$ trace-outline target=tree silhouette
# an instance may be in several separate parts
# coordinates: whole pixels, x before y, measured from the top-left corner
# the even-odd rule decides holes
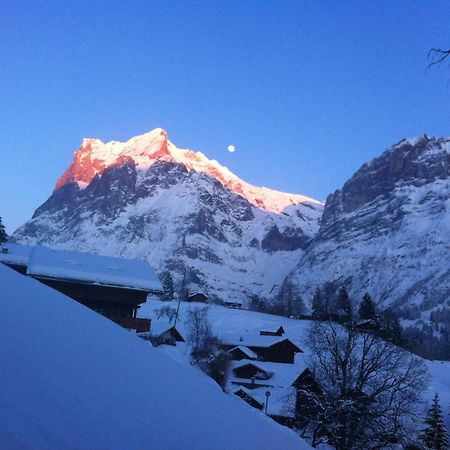
[[[441,63],[449,57],[450,53],[450,49],[432,48],[429,52],[428,54],[428,58],[430,62],[428,66],[429,68],[433,66],[441,64]]]
[[[6,230],[2,222],[2,218],[0,216],[0,243],[8,242],[7,241],[7,235]]]
[[[438,394],[436,392],[432,405],[429,410],[425,423],[428,425],[422,436],[422,440],[426,447],[429,448],[439,450],[447,450],[449,445],[448,434],[444,422],[441,407],[440,407]]]

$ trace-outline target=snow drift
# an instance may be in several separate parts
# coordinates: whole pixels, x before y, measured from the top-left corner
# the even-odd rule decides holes
[[[0,441],[3,448],[62,449],[100,448],[117,449],[211,449],[271,449],[308,448],[295,434],[223,394],[216,384],[192,368],[180,366],[164,354],[130,333],[72,300],[34,280],[25,277],[0,264],[0,279],[2,306],[0,337],[2,344],[0,351],[0,397],[2,401],[0,412]]]

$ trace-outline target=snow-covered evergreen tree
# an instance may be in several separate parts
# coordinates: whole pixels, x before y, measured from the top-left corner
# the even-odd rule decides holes
[[[336,303],[337,312],[339,316],[341,316],[344,321],[350,321],[353,316],[353,307],[352,303],[345,286],[342,286],[339,291]]]
[[[4,225],[3,224],[1,216],[0,219],[0,243],[8,242],[7,241],[7,235],[6,230]]]
[[[163,282],[163,291],[164,289],[163,298],[165,300],[169,300],[173,299],[174,295],[174,285],[172,276],[169,271],[164,275]]]
[[[317,287],[314,293],[312,301],[311,312],[313,318],[321,320],[325,318],[327,314],[323,298],[319,287]]]
[[[425,422],[427,426],[422,436],[422,441],[427,448],[439,450],[448,450],[449,446],[449,437],[444,423],[442,411],[439,402],[438,394],[436,392],[432,405],[429,410]]]
[[[366,292],[364,295],[362,300],[360,304],[358,314],[360,319],[365,320],[374,320],[376,316],[376,310],[375,305],[369,294]]]
[[[379,319],[379,333],[383,338],[392,342],[398,345],[402,344],[404,340],[401,326],[398,318],[394,312],[390,309],[386,309],[381,313],[381,317]]]

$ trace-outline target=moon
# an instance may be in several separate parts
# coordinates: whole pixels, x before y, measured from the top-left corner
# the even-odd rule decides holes
[[[232,153],[235,152],[235,146],[233,145],[228,145],[228,151]]]

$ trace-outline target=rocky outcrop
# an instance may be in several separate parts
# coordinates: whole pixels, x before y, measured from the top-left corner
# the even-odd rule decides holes
[[[444,303],[450,295],[450,139],[422,137],[404,140],[385,151],[381,156],[362,166],[342,188],[330,195],[327,199],[319,231],[289,278],[308,299],[316,286],[329,287],[345,284],[355,299],[360,299],[366,291],[382,306],[393,305],[397,310],[415,304],[421,308],[424,320],[428,317],[430,310]]]

